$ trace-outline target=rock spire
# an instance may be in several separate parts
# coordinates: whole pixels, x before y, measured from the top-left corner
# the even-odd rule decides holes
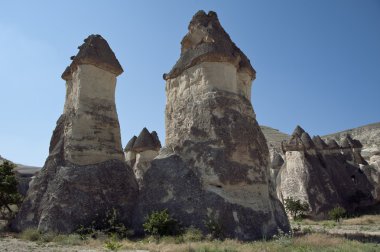
[[[21,230],[31,227],[37,228],[41,231],[64,232],[74,232],[80,225],[87,226],[92,222],[105,217],[106,212],[114,208],[119,212],[120,220],[127,225],[131,222],[131,216],[137,195],[137,184],[131,168],[126,165],[121,145],[120,130],[114,98],[115,94],[116,78],[123,70],[105,39],[98,35],[91,35],[84,41],[69,67],[63,73],[62,78],[66,80],[66,97],[64,111],[58,121],[50,142],[49,155],[42,170],[34,180],[29,190],[26,198],[13,224],[14,229]]]
[[[283,208],[269,184],[269,153],[264,136],[258,124],[250,101],[252,81],[255,77],[255,72],[246,56],[231,40],[220,24],[215,12],[207,13],[200,11],[194,15],[190,23],[188,32],[183,39],[180,58],[170,72],[164,75],[166,82],[166,145],[155,158],[141,180],[139,204],[136,219],[136,226],[140,225],[148,212],[167,208],[171,214],[186,226],[193,226],[206,232],[205,221],[212,219],[222,227],[225,236],[245,240],[258,239],[274,235],[278,230],[289,231],[289,224]]]

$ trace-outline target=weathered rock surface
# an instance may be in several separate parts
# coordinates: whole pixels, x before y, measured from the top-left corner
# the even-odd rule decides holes
[[[279,197],[283,200],[290,197],[300,200],[309,204],[311,210],[310,214],[315,217],[320,218],[326,217],[326,213],[331,209],[339,205],[350,211],[354,210],[356,207],[369,205],[374,203],[371,191],[373,187],[369,182],[366,176],[360,168],[359,164],[363,160],[360,154],[360,142],[347,136],[343,142],[343,146],[339,146],[334,140],[330,141],[327,145],[318,135],[312,139],[301,127],[297,126],[289,141],[285,141],[282,146],[285,156],[285,163],[281,169],[277,179],[277,192]]]
[[[126,146],[124,150],[125,152],[125,157],[127,164],[132,167],[136,178],[138,183],[140,184],[145,172],[149,169],[151,165],[151,161],[157,156],[161,147],[161,144],[157,134],[154,130],[150,133],[146,128],[143,128],[138,137],[134,136],[130,139]]]
[[[372,194],[376,201],[380,202],[380,155],[373,155],[368,162],[368,165],[362,165],[361,168],[367,176],[369,180],[373,186]]]
[[[260,127],[264,135],[267,142],[268,148],[269,148],[271,161],[273,161],[273,159],[276,153],[282,155],[281,147],[281,143],[290,139],[290,135],[289,135],[278,130],[267,126],[260,125]]]
[[[216,13],[199,11],[193,18],[189,26],[189,31],[182,41],[181,57],[169,74],[165,74],[167,102],[166,107],[166,145],[151,163],[151,167],[146,171],[141,182],[139,204],[134,226],[140,227],[145,216],[155,210],[166,209],[185,226],[193,226],[205,231],[205,221],[212,218],[221,226],[225,236],[245,240],[249,240],[272,236],[280,230],[289,231],[289,224],[283,208],[269,184],[269,153],[265,139],[256,121],[254,112],[250,101],[252,81],[255,77],[255,72],[246,56],[236,46],[220,25]]]
[[[333,139],[339,142],[347,135],[349,135],[353,138],[359,140],[363,146],[361,154],[366,161],[370,160],[371,156],[376,155],[380,155],[380,122],[371,124],[351,129],[336,133],[323,136],[324,139]]]
[[[42,170],[34,180],[28,192],[25,200],[13,224],[15,230],[22,230],[29,227],[37,228],[42,231],[67,232],[72,232],[81,225],[88,225],[94,220],[104,218],[107,211],[113,208],[119,211],[121,221],[128,225],[131,221],[131,217],[137,196],[137,184],[131,169],[125,162],[121,145],[119,125],[114,98],[116,78],[122,71],[117,59],[105,40],[99,35],[91,35],[85,41],[80,50],[62,76],[66,81],[66,98],[64,112],[58,120],[50,142],[49,155]]]

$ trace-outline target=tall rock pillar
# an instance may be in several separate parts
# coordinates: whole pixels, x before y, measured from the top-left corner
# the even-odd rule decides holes
[[[219,224],[225,236],[245,240],[257,239],[273,235],[280,229],[288,232],[289,226],[283,207],[275,195],[274,189],[269,189],[269,153],[264,136],[258,124],[250,101],[251,93],[251,83],[255,76],[255,72],[246,56],[231,40],[220,24],[216,13],[199,11],[190,22],[189,31],[183,39],[180,58],[170,72],[164,75],[166,82],[166,145],[160,152],[142,178],[139,207],[140,223],[144,217],[152,211],[168,208],[169,212],[186,226],[194,226],[207,232],[206,222],[211,219]]]
[[[133,208],[137,195],[137,183],[130,167],[125,163],[121,143],[120,130],[115,103],[115,95],[116,77],[121,74],[123,70],[107,42],[99,35],[90,35],[79,48],[78,54],[72,58],[72,64],[63,72],[62,77],[66,82],[66,98],[63,113],[57,122],[50,144],[49,155],[41,171],[34,181],[16,219],[13,224],[15,229],[20,230],[30,227],[35,227],[42,231],[71,232],[81,225],[85,226],[97,219],[104,218],[107,211],[113,208],[119,211],[121,221],[129,225]]]

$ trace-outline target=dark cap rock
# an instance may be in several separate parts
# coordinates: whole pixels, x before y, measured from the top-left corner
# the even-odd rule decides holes
[[[333,150],[334,149],[340,149],[340,147],[338,143],[333,139],[329,139],[327,142],[328,148],[329,149]]]
[[[302,128],[298,125],[297,125],[291,136],[291,138],[287,141],[283,141],[282,146],[283,152],[290,151],[301,151],[310,149],[315,148],[315,145],[309,134]]]
[[[155,132],[154,136],[144,127],[143,129],[135,141],[132,150],[136,152],[141,152],[147,150],[159,150],[161,146],[160,142],[159,142],[157,134]]]
[[[181,54],[179,60],[168,74],[164,74],[164,79],[166,80],[174,78],[180,75],[185,70],[202,62],[228,62],[233,64],[237,67],[238,71],[246,71],[254,79],[256,73],[245,54],[237,47],[222,27],[215,12],[211,11],[207,14],[203,11],[198,11],[193,17],[188,27],[188,32],[182,40],[181,45]]]
[[[297,125],[292,134],[292,136],[296,136],[301,137],[302,133],[306,132],[305,131],[303,128],[298,125]]]
[[[310,149],[315,147],[314,143],[311,138],[309,134],[305,132],[303,132],[301,136],[301,140],[305,148],[306,149]]]
[[[107,42],[102,36],[98,35],[91,35],[85,39],[83,44],[79,47],[79,51],[77,55],[70,58],[73,60],[69,67],[65,69],[61,77],[65,80],[69,80],[71,77],[71,73],[75,71],[78,65],[87,64],[93,65],[107,71],[113,73],[118,76],[123,72],[122,68],[114,53],[110,47]]]
[[[343,139],[341,144],[342,146],[342,148],[361,148],[363,147],[360,141],[352,138],[348,133]]]
[[[163,147],[161,145],[161,143],[159,139],[158,135],[156,131],[152,131],[151,134],[153,141],[156,147],[157,146],[159,148]]]
[[[124,149],[125,152],[131,151],[133,148],[133,146],[137,138],[136,136],[133,136],[128,142],[125,148]]]
[[[316,148],[320,150],[323,150],[327,148],[328,147],[324,140],[319,136],[317,135],[318,136],[314,136],[312,139],[314,143]]]

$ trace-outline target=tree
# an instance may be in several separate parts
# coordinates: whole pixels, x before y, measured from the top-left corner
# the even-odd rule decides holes
[[[0,166],[0,212],[5,219],[6,217],[10,218],[13,216],[14,212],[11,207],[11,205],[20,205],[22,201],[22,196],[18,193],[17,186],[17,182],[15,174],[13,170],[15,167],[15,165],[5,160]]]
[[[299,200],[296,200],[290,197],[284,200],[284,204],[285,208],[290,214],[293,218],[295,220],[303,215],[308,211],[309,211],[309,206],[306,202],[302,202],[298,199]]]
[[[346,212],[347,211],[343,208],[339,206],[338,206],[334,208],[328,212],[329,217],[337,222],[340,222],[341,218],[343,218],[345,216]]]

